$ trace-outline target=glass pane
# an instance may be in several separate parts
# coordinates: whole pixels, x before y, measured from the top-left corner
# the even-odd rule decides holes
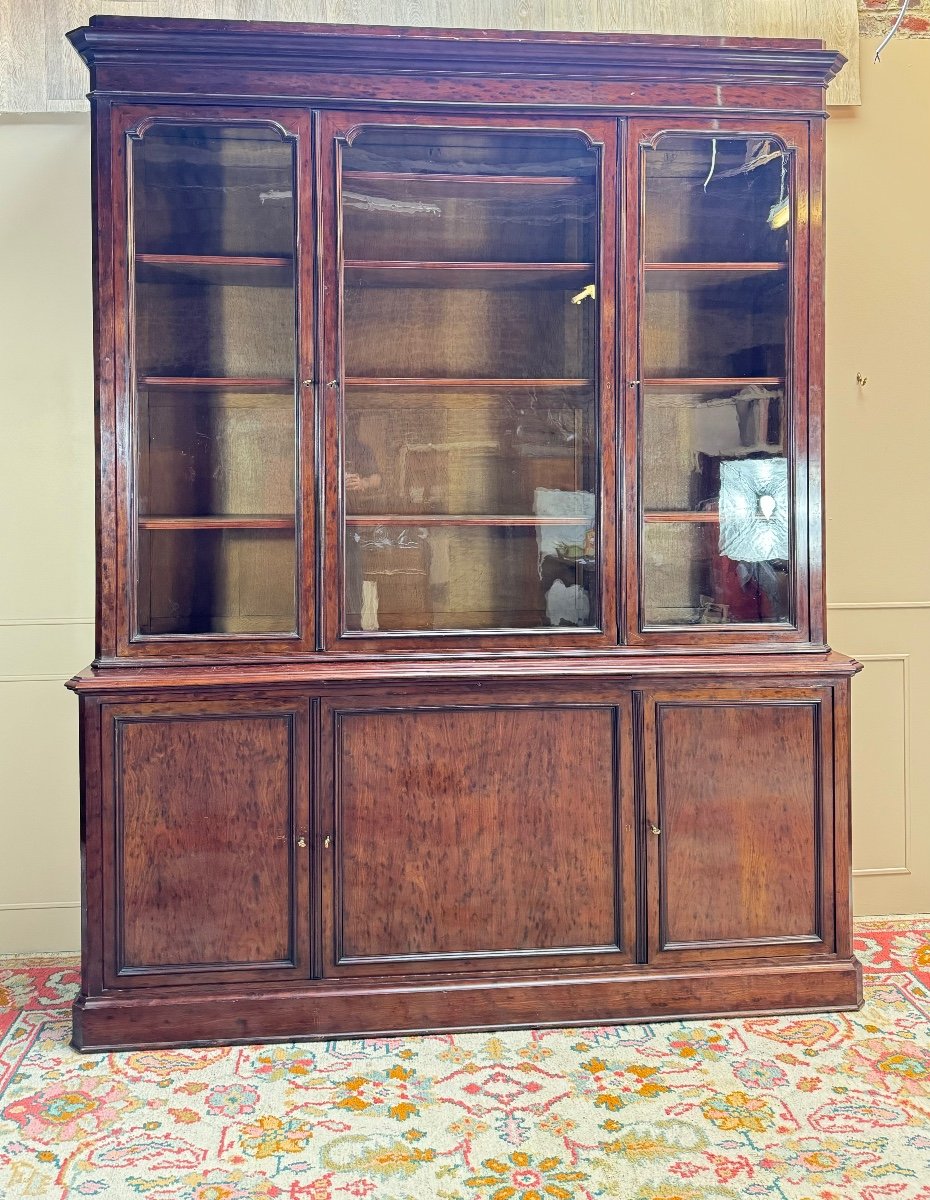
[[[790,206],[789,158],[775,139],[672,135],[644,151],[645,168],[641,420],[642,440],[641,491],[644,514],[644,626],[789,622],[790,618],[790,510],[788,409],[786,403]]]
[[[209,528],[204,521],[195,525],[148,527],[142,520],[139,543],[139,626],[148,634],[209,634],[274,633],[293,626],[295,582],[295,549],[292,529],[243,529],[239,520],[230,528]]]
[[[590,519],[554,526],[515,525],[379,524],[368,524],[350,518],[347,560],[347,609],[350,628],[374,631],[520,628],[544,626],[552,629],[590,626],[594,559],[581,553],[585,529],[590,528]],[[554,550],[559,543],[578,551],[577,558]]]
[[[146,635],[288,633],[296,627],[295,554],[295,345],[293,148],[273,129],[247,125],[158,125],[133,144],[137,546],[137,628]]]
[[[599,625],[596,398],[595,394],[597,154],[578,136],[394,127],[365,130],[343,154],[342,169],[344,277],[342,450],[345,485],[345,627],[350,631],[561,629]]]

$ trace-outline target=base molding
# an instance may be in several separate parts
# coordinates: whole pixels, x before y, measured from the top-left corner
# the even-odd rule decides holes
[[[384,986],[326,981],[275,990],[248,988],[198,995],[191,989],[168,988],[78,998],[73,1008],[74,1048],[89,1052],[291,1040],[324,1040],[427,1033],[561,1027],[852,1010],[862,1006],[862,972],[857,959],[802,964],[751,965],[660,971],[640,970],[633,974],[552,979],[458,979],[447,982]]]

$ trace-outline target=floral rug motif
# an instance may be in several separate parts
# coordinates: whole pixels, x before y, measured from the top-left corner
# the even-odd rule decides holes
[[[866,969],[866,1006],[857,1013],[536,1031],[92,1055],[71,1051],[69,1005],[77,989],[76,961],[67,956],[0,959],[0,1194],[4,1199],[101,1197],[116,1200],[589,1200],[606,1196],[629,1200],[930,1200],[930,916],[858,921],[856,949]]]

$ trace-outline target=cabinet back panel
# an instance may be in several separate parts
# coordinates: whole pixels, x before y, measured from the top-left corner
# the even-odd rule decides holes
[[[519,184],[492,197],[443,195],[440,188],[417,180],[412,185],[366,186],[375,196],[427,210],[425,216],[355,210],[361,199],[352,199],[358,186],[347,174],[343,194],[349,220],[345,220],[345,254],[347,259],[543,262],[593,261],[594,190],[566,187],[553,196],[555,189],[534,188]]]
[[[646,524],[644,538],[644,614],[646,627],[660,627],[664,625],[721,625],[728,621],[764,624],[787,624],[789,620],[789,576],[781,563],[765,572],[765,589],[759,583],[759,567],[769,568],[769,564],[747,564],[756,575],[719,552],[720,533],[718,523]]]
[[[498,389],[496,394],[463,388],[450,395],[401,395],[387,404],[376,392],[349,393],[346,404],[346,455],[351,456],[353,441],[371,447],[380,482],[376,488],[347,493],[348,516],[372,513],[410,514],[412,521],[420,514],[533,514],[536,487],[595,490],[595,410],[590,392],[578,388],[577,395],[546,389]]]
[[[160,529],[141,533],[139,544],[140,593],[138,623],[141,634],[240,633],[291,632],[295,627],[295,545],[293,533],[272,530]]]
[[[661,378],[770,376],[784,375],[788,296],[783,273],[775,271],[717,285],[713,274],[694,273],[652,272],[647,279],[643,308],[642,348],[644,376]]]
[[[293,397],[276,395],[246,395],[150,391],[140,395],[139,495],[141,515],[292,514],[295,509],[294,468],[295,419]]]
[[[240,286],[233,284],[166,283],[140,282],[137,286],[136,362],[139,375],[229,377],[294,377],[294,293],[290,286]]]
[[[369,287],[347,282],[345,295],[346,371],[348,376],[590,378],[589,330],[592,317],[592,305],[571,305],[571,295],[582,285],[573,283],[562,290],[520,288],[491,290],[477,287]]]
[[[337,836],[341,929],[337,959],[388,959],[399,956],[476,955],[618,945],[619,896],[616,815],[615,713],[609,708],[501,709],[358,713],[342,715],[338,751]]]
[[[774,387],[708,389],[690,393],[669,388],[646,391],[643,405],[641,466],[644,509],[700,511],[719,499],[721,461],[786,454],[787,443],[783,389]]]
[[[276,130],[256,124],[244,126],[195,123],[156,125],[137,143],[133,157],[136,249],[146,253],[241,254],[291,254],[293,245],[293,151]]]
[[[409,525],[351,528],[347,551],[346,616],[349,630],[388,631],[411,629],[442,630],[528,628],[591,628],[598,618],[590,598],[597,595],[595,566],[588,560],[572,561],[541,552],[540,534],[551,535],[554,527],[570,540],[583,538],[584,523],[564,526],[424,527],[412,519]],[[557,580],[561,586],[550,592]]]
[[[660,138],[656,147],[645,151],[645,251],[647,262],[786,260],[788,226],[775,226],[767,218],[789,190],[788,161],[782,157],[783,146],[775,138],[724,138],[670,133]]]

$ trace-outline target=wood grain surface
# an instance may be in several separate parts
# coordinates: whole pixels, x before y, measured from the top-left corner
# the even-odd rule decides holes
[[[78,999],[74,1012],[74,1046],[84,1051],[260,1041],[380,1036],[393,1033],[582,1026],[759,1013],[821,1013],[827,1010],[853,1010],[862,1004],[861,968],[856,960],[838,962],[719,965],[713,969],[681,969],[667,975],[657,971],[632,968],[622,974],[537,978],[438,980],[413,988],[372,987],[368,981],[323,981],[301,989],[212,991],[165,987],[146,994],[144,1007],[118,993]]]
[[[454,955],[481,956],[586,948],[613,948],[618,944],[619,876],[615,718],[611,708],[549,708],[545,707],[354,712],[341,715],[336,753],[335,842],[337,961],[380,960],[421,960]],[[387,801],[403,795],[402,805]]]
[[[647,703],[645,744],[647,805],[651,859],[652,955],[664,958],[682,953],[692,960],[708,957],[810,953],[817,948],[830,949],[832,928],[824,930],[822,880],[832,880],[832,792],[829,693],[799,688],[791,691],[743,690],[723,695],[700,689],[652,698]]]
[[[263,711],[262,705],[231,706],[220,703],[192,710],[164,704],[115,712],[106,736],[113,738],[116,772],[108,823],[119,849],[115,860],[104,867],[116,901],[115,924],[107,949],[113,979],[126,986],[126,976],[183,976],[187,973],[235,969],[238,976],[254,967],[293,968],[306,957],[306,931],[297,942],[297,929],[306,925],[298,911],[298,838],[308,838],[306,769],[299,778],[296,767],[305,763],[306,728],[299,709],[278,704]]]

